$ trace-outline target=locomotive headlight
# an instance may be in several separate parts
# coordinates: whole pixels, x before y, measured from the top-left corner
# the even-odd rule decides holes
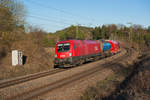
[[[72,55],[72,53],[69,53],[70,58]]]
[[[57,55],[55,55],[55,58],[57,58]]]

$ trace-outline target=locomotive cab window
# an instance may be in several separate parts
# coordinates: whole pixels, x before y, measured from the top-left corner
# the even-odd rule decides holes
[[[64,52],[69,51],[70,47],[70,43],[61,43],[63,44],[58,44],[57,51],[58,52]]]

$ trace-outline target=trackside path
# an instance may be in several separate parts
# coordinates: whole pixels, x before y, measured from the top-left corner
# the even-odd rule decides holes
[[[5,81],[1,81],[0,84],[0,89],[3,88],[7,87],[21,83],[35,79],[43,77],[54,74],[60,72],[65,71],[65,69],[54,69],[52,70],[38,73],[25,76],[12,79],[7,80]]]

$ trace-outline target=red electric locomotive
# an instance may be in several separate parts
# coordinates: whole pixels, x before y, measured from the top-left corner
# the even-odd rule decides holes
[[[55,67],[61,65],[65,65],[67,64],[72,65],[76,65],[81,64],[85,62],[85,60],[87,60],[93,57],[100,55],[101,50],[100,46],[101,48],[99,41],[97,40],[67,40],[65,41],[61,41],[56,44],[55,53],[55,62],[54,60]]]
[[[97,59],[101,57],[106,57],[112,54],[114,54],[118,52],[119,50],[119,46],[118,42],[111,40],[105,40],[107,41],[103,40],[67,40],[65,41],[60,41],[56,44],[55,53],[54,67],[57,67],[61,65],[67,65],[68,63],[69,67],[71,64],[72,66],[79,65],[87,61]]]

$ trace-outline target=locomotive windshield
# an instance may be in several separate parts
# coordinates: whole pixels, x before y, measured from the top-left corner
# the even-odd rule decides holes
[[[70,47],[70,43],[61,43],[63,44],[58,44],[57,47],[57,52],[64,52],[69,51]]]

